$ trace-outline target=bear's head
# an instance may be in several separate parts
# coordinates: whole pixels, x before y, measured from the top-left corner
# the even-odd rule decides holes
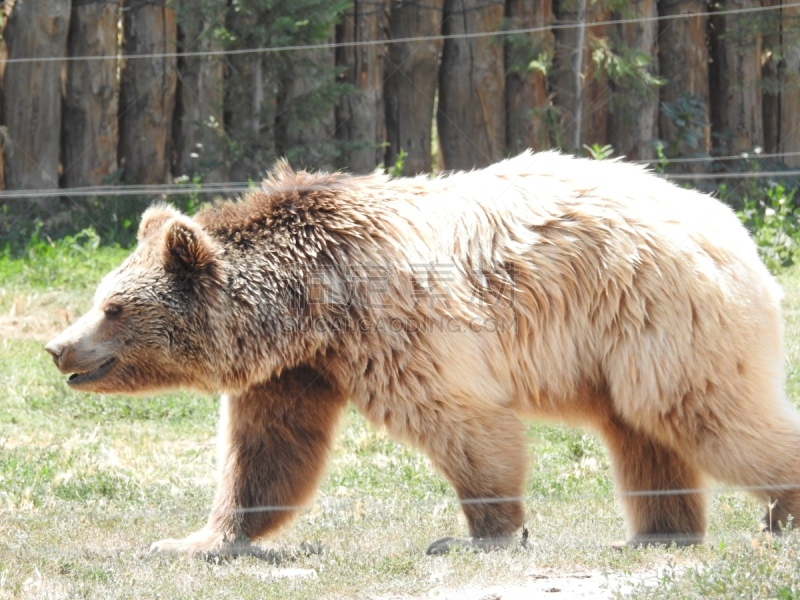
[[[186,386],[210,390],[215,387],[210,377],[221,357],[208,349],[215,346],[215,321],[220,303],[224,303],[225,269],[218,246],[204,230],[191,219],[171,207],[158,204],[144,213],[139,231],[137,249],[121,266],[107,275],[97,289],[91,310],[46,345],[61,373],[69,374],[68,385],[77,390],[107,393],[134,393]]]

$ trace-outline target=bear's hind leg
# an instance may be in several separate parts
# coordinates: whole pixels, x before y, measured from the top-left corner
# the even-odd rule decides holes
[[[267,382],[252,387],[245,392],[228,397],[220,429],[219,480],[213,508],[206,527],[181,540],[163,540],[152,545],[152,551],[174,551],[205,555],[254,553],[251,541],[275,530],[292,518],[313,496],[324,469],[334,430],[347,399],[314,370],[301,367],[283,373]]]
[[[528,462],[523,425],[511,411],[498,409],[490,414],[476,415],[471,419],[458,419],[458,424],[436,423],[436,430],[419,441],[434,464],[455,488],[467,521],[471,538],[468,542],[445,537],[432,543],[427,550],[427,554],[441,554],[447,552],[451,546],[469,543],[477,547],[487,549],[507,546],[523,523],[525,514],[522,498]]]
[[[613,417],[600,429],[610,453],[616,486],[621,498],[629,530],[628,546],[663,544],[689,545],[702,542],[706,528],[706,503],[701,472],[668,447]]]
[[[788,411],[776,411],[772,414],[764,402],[761,414],[755,415],[744,413],[736,417],[728,415],[728,425],[712,436],[706,436],[697,446],[697,460],[710,475],[723,482],[744,488],[760,500],[770,505],[764,519],[765,525],[772,533],[780,533],[792,517],[796,521],[800,516],[800,430],[797,417]]]

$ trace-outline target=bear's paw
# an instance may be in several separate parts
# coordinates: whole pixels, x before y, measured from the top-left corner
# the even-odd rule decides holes
[[[186,554],[191,556],[209,558],[224,556],[253,555],[261,553],[261,549],[254,545],[248,539],[228,540],[223,534],[206,529],[202,529],[182,539],[165,539],[153,543],[150,548],[150,553],[173,553]]]

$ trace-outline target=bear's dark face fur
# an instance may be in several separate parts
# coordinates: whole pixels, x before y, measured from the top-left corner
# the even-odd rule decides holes
[[[47,347],[61,372],[69,375],[68,384],[76,390],[106,393],[139,393],[184,386],[212,390],[211,376],[215,369],[211,361],[220,357],[209,357],[209,340],[215,337],[213,312],[223,298],[224,274],[214,244],[203,231],[187,218],[167,209],[152,212],[139,231],[139,247],[120,267],[105,277],[95,295],[92,308],[75,323],[50,342]]]

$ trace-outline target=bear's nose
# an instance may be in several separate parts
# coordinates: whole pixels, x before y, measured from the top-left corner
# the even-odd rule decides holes
[[[50,353],[53,358],[57,366],[64,350],[64,345],[55,341],[51,341],[45,346],[45,350]]]

